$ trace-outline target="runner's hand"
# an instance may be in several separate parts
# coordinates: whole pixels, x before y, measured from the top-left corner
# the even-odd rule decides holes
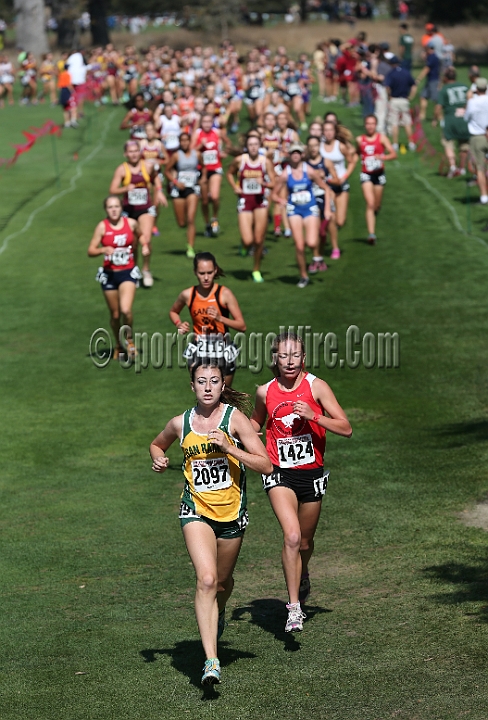
[[[150,243],[142,243],[141,246],[141,250],[142,256],[146,257],[150,255],[151,254],[151,250]]]
[[[169,458],[163,456],[158,457],[153,459],[152,470],[159,473],[163,473],[167,469],[169,465]]]
[[[219,322],[223,319],[217,309],[213,307],[209,307],[207,310],[207,315],[215,320]]]
[[[114,253],[116,248],[113,246],[103,246],[101,249],[105,255],[110,256]]]
[[[315,414],[308,404],[302,401],[295,402],[293,407],[293,411],[301,417],[307,420],[311,420]]]
[[[208,441],[213,443],[219,447],[223,452],[227,452],[231,446],[222,430],[218,429],[215,429],[208,432]]]
[[[160,189],[156,194],[157,205],[161,205],[164,207],[168,207],[168,201],[166,197],[163,192]]]
[[[186,321],[179,324],[178,323],[177,330],[178,334],[182,335],[187,333],[190,329],[190,324]]]

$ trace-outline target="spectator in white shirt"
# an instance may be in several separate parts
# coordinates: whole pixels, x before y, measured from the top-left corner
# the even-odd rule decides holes
[[[86,81],[87,67],[83,56],[80,51],[74,51],[68,58],[66,62],[66,66],[70,74],[78,108],[78,112],[81,113],[83,109],[84,98],[86,91]]]
[[[488,151],[488,95],[486,94],[488,83],[487,78],[479,77],[476,82],[477,95],[469,99],[467,105],[464,117],[468,125],[470,136],[470,149],[475,162],[480,193],[480,201],[483,205],[488,203],[487,184],[486,174],[487,168],[487,162],[486,155]]]

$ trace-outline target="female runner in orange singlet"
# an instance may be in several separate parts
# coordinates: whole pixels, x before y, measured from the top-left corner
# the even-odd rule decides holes
[[[180,314],[186,305],[189,309],[193,325],[194,341],[189,343],[184,355],[190,367],[197,361],[218,362],[223,369],[225,384],[230,388],[235,373],[238,350],[232,343],[227,330],[231,329],[243,332],[247,329],[237,300],[231,290],[224,286],[218,284],[214,281],[224,274],[212,253],[202,252],[195,255],[193,265],[198,284],[182,291],[170,310],[170,318],[181,335],[190,332],[190,323],[181,319]]]

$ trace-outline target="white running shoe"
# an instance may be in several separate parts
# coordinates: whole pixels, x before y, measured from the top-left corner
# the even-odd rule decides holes
[[[303,621],[306,617],[306,615],[301,609],[299,602],[295,604],[287,604],[286,606],[288,610],[288,616],[287,621],[285,627],[285,632],[301,632],[303,629]]]
[[[153,286],[154,282],[153,276],[152,275],[150,271],[144,270],[142,272],[143,278],[142,282],[144,287],[149,288]]]

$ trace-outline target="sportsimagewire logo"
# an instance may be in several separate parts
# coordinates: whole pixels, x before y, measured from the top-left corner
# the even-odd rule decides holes
[[[358,326],[350,325],[342,335],[332,332],[313,332],[311,326],[301,326],[279,327],[279,333],[292,332],[303,338],[306,354],[305,367],[309,370],[317,370],[323,367],[330,370],[335,368],[396,369],[400,368],[400,337],[398,332],[361,332]],[[150,368],[159,369],[187,368],[188,364],[184,354],[190,344],[196,348],[197,357],[202,340],[190,332],[187,336],[176,333],[159,333],[135,332],[133,338],[136,350],[134,357],[130,357],[123,351],[116,362],[124,369],[133,369],[137,373]],[[238,332],[232,337],[228,334],[220,336],[213,343],[212,350],[217,356],[226,357],[232,344],[232,355],[237,355],[234,360],[236,368],[245,368],[258,375],[265,366],[271,369],[272,363],[271,347],[277,334],[273,332],[258,332],[242,333]],[[112,360],[114,345],[111,333],[106,328],[99,328],[90,336],[89,353],[94,365],[101,369],[107,367]],[[125,348],[131,331],[128,325],[120,327],[119,338],[120,347]],[[208,347],[201,352],[204,357]]]

